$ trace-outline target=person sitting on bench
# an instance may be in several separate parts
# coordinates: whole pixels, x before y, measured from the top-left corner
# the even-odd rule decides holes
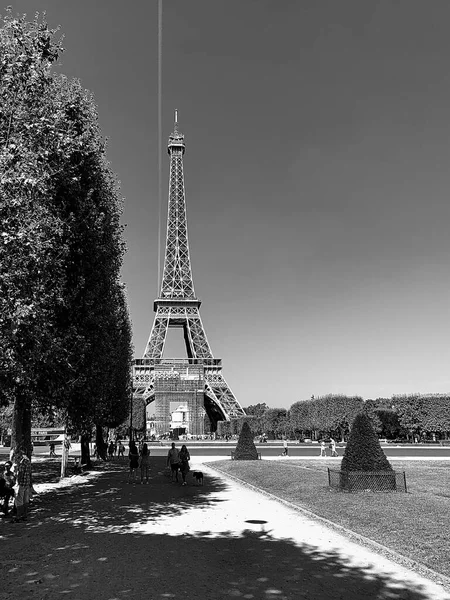
[[[14,474],[11,469],[12,467],[12,462],[7,460],[4,466],[4,471],[2,475],[0,475],[0,495],[3,499],[2,509],[5,515],[8,515],[9,511],[9,500],[15,496],[15,493],[13,488],[16,483],[16,478]]]

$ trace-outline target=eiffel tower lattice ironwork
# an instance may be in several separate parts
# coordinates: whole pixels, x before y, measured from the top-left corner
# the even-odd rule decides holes
[[[178,380],[183,379],[185,383],[184,392],[188,381],[196,380],[198,385],[190,386],[192,403],[194,387],[196,403],[199,397],[214,430],[218,420],[226,420],[246,414],[222,375],[222,364],[221,359],[214,358],[208,342],[199,312],[201,302],[195,295],[189,252],[183,167],[183,157],[185,150],[184,136],[178,131],[177,112],[175,110],[175,120],[174,131],[169,137],[168,150],[170,157],[170,169],[167,231],[163,275],[159,297],[154,302],[155,319],[143,357],[134,361],[133,378],[133,396],[142,398],[148,403],[159,398],[156,405],[164,403],[166,408],[161,408],[168,418],[168,398],[172,400],[182,398],[175,394],[172,384],[180,391]],[[163,358],[164,347],[169,327],[182,327],[187,354],[187,359],[173,359]],[[166,390],[173,390],[172,396]]]

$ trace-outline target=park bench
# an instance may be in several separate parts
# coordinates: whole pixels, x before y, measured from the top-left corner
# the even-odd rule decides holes
[[[441,446],[450,446],[450,440],[440,440],[440,442],[439,442]]]
[[[231,453],[231,459],[234,460],[235,460],[235,450],[232,450]],[[258,458],[258,460],[261,460],[261,453],[259,452],[257,452]]]

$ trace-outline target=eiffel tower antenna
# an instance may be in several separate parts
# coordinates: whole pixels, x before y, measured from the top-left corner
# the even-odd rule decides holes
[[[155,317],[148,342],[142,359],[135,359],[133,375],[133,397],[142,398],[147,402],[155,401],[156,434],[168,433],[170,425],[171,403],[176,402],[186,407],[185,412],[190,415],[186,428],[188,433],[204,433],[204,413],[208,418],[211,431],[215,430],[218,421],[245,415],[244,411],[222,375],[222,360],[213,357],[201,319],[199,310],[201,303],[195,293],[191,267],[188,238],[183,163],[185,148],[184,135],[178,130],[178,111],[175,109],[174,132],[169,136],[168,149],[170,160],[168,211],[164,266],[159,295],[154,302]],[[168,328],[182,328],[188,358],[167,358],[163,357]]]

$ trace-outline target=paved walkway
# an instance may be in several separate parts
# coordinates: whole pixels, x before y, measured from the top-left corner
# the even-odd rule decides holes
[[[125,466],[116,463],[86,482],[53,491],[39,495],[30,523],[13,525],[3,522],[0,526],[2,577],[0,599],[52,600],[63,597],[84,600],[212,599],[249,598],[269,600],[330,599],[450,600],[450,596],[439,586],[349,541],[340,535],[267,497],[221,477],[213,470],[193,460],[192,468],[200,467],[205,475],[204,486],[191,485],[184,487],[170,482],[164,468],[164,459],[153,459],[150,485],[126,484]]]

